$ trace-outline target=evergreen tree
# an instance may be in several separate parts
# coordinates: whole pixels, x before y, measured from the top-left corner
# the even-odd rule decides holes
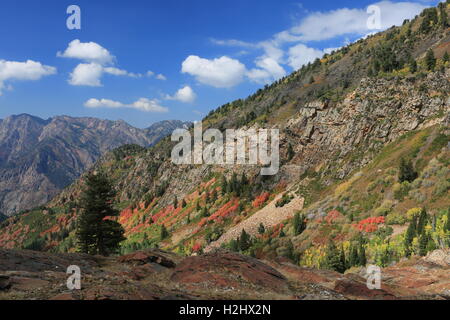
[[[221,183],[221,187],[222,193],[223,195],[227,193],[228,189],[228,183],[226,177],[223,176],[222,179]]]
[[[425,63],[429,71],[434,71],[434,70],[436,66],[436,59],[434,53],[432,49],[429,49],[426,55],[425,59]]]
[[[428,240],[429,241],[428,235],[424,229],[423,232],[421,234],[419,241],[419,255],[421,256],[425,256],[427,253]]]
[[[411,253],[411,245],[416,234],[417,222],[417,216],[414,216],[411,222],[408,227],[407,231],[406,231],[404,243],[406,251],[406,256],[409,256]]]
[[[361,242],[359,246],[358,259],[359,260],[358,262],[360,266],[366,266],[367,262],[365,248],[363,244]]]
[[[176,209],[178,205],[178,200],[176,195],[174,198],[173,205],[173,207]]]
[[[450,61],[450,57],[447,51],[446,51],[443,57],[444,64],[445,63],[446,63]]]
[[[402,182],[406,181],[411,182],[412,182],[417,179],[418,175],[413,166],[412,161],[406,161],[403,157],[400,162],[399,171],[399,181]]]
[[[341,244],[340,253],[340,264],[339,266],[340,270],[338,270],[338,272],[343,273],[347,270],[347,263],[345,253],[345,251],[342,245]]]
[[[423,208],[419,216],[417,227],[416,234],[421,235],[423,232],[428,221],[428,216],[425,208]]]
[[[350,248],[349,266],[350,267],[357,266],[359,263],[359,257],[357,248],[353,243]]]
[[[249,249],[251,244],[250,239],[250,237],[245,230],[246,229],[243,229],[240,236],[238,241],[239,243],[239,250],[241,251],[245,251]]]
[[[339,251],[333,241],[330,241],[327,247],[327,249],[325,259],[325,265],[327,269],[333,270],[339,272],[345,267],[342,266],[341,259],[341,255]]]
[[[263,224],[264,223],[260,223],[260,224],[258,228],[258,233],[261,234],[261,235],[265,233],[265,228]]]
[[[287,155],[288,161],[291,161],[295,155],[295,153],[291,144],[289,143],[287,151]]]
[[[230,241],[230,250],[234,252],[238,252],[239,250],[239,237],[238,240],[234,240],[234,239]]]
[[[118,222],[104,218],[117,216],[119,212],[113,208],[114,192],[111,184],[106,175],[102,172],[98,173],[94,172],[87,175],[86,180],[86,187],[80,199],[80,205],[81,213],[78,219],[76,235],[78,243],[79,250],[84,253],[106,255],[117,252],[120,243],[124,240],[124,230]]]
[[[448,19],[448,15],[446,11],[446,5],[444,3],[440,3],[440,23],[443,28],[447,28],[449,25]]]
[[[296,236],[301,234],[306,228],[306,224],[304,215],[299,212],[296,212],[294,219],[293,226],[294,224],[294,233]]]
[[[418,69],[418,67],[417,63],[415,59],[412,59],[409,63],[410,68],[410,72],[412,73],[416,73]]]
[[[169,233],[164,224],[163,224],[160,230],[160,239],[163,240],[167,238],[168,238],[169,234]]]

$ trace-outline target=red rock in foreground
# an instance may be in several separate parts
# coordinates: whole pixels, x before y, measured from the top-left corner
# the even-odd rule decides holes
[[[344,275],[332,271],[303,268],[284,260],[270,261],[261,261],[250,257],[224,251],[219,251],[204,255],[183,258],[174,254],[158,250],[141,251],[117,258],[95,257],[77,254],[56,254],[28,251],[12,251],[0,249],[0,299],[103,300],[156,300],[167,299],[171,300],[208,299],[312,299],[316,300],[375,299],[450,299],[450,267],[446,262],[450,255],[450,251],[435,252],[422,259],[416,258],[382,270],[382,288],[378,290],[368,290],[363,274],[365,268]],[[79,265],[81,270],[81,290],[69,291],[66,286],[67,277],[66,268],[70,265]]]

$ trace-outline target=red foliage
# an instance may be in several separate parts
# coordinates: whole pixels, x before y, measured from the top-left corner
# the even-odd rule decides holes
[[[192,248],[192,251],[195,252],[199,252],[202,248],[202,247],[201,243],[195,243]]]
[[[329,225],[333,223],[337,220],[342,217],[342,215],[339,211],[335,210],[333,210],[328,213],[328,214],[325,218],[325,219]]]
[[[371,217],[358,222],[357,224],[353,224],[353,227],[357,230],[363,232],[370,233],[374,232],[378,230],[378,226],[385,223],[385,219],[384,215],[379,217]]]
[[[257,197],[255,199],[252,203],[252,204],[254,208],[258,208],[264,204],[269,198],[271,193],[265,192],[263,193]]]

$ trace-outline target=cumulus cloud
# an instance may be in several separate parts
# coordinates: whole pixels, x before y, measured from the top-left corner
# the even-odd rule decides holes
[[[170,96],[171,95],[166,96],[166,99],[179,101],[185,103],[190,103],[194,102],[196,98],[196,94],[190,86],[184,86],[184,87],[178,90],[175,94],[176,95]]]
[[[125,104],[121,102],[108,99],[98,99],[92,98],[84,103],[84,106],[90,108],[129,108],[136,109],[141,111],[150,112],[160,112],[158,113],[168,112],[168,108],[164,107],[160,105],[158,100],[154,99],[141,98],[138,100],[130,104]]]
[[[323,56],[325,52],[317,49],[311,48],[303,44],[299,44],[289,49],[289,53],[288,64],[294,69],[299,69],[304,65],[315,60],[315,59],[319,58]]]
[[[112,75],[121,76],[126,76],[135,78],[139,78],[143,76],[142,75],[138,73],[135,73],[129,72],[125,70],[113,67],[106,67],[108,68],[104,68],[104,72]]]
[[[62,53],[58,51],[57,56],[67,58],[73,58],[82,60],[103,65],[107,64],[111,64],[114,62],[115,58],[109,51],[100,45],[94,42],[81,43],[80,40],[76,39],[69,43],[68,48]]]
[[[276,60],[271,57],[267,56],[263,56],[255,60],[255,62],[259,69],[257,68],[250,70],[247,74],[248,78],[253,81],[257,83],[269,83],[275,80],[278,80],[286,75],[286,71]]]
[[[162,74],[158,74],[156,77],[156,79],[164,81],[167,80],[166,76],[165,76]]]
[[[82,63],[77,66],[70,75],[69,83],[74,86],[88,86],[97,87],[102,86],[100,79],[103,73],[103,67],[96,63]]]
[[[246,68],[240,61],[224,56],[211,60],[202,58],[192,55],[186,58],[182,64],[182,72],[194,76],[198,82],[218,88],[230,88],[242,82],[246,72]]]
[[[100,45],[94,42],[83,43],[76,39],[69,43],[68,48],[62,53],[58,51],[57,56],[65,58],[72,58],[82,60],[83,63],[78,64],[70,75],[69,84],[77,86],[102,86],[101,79],[104,73],[116,76],[123,76],[135,78],[139,78],[143,76],[142,74],[130,72],[126,70],[120,69],[114,66],[116,59],[109,51]]]
[[[405,19],[412,18],[421,12],[426,6],[415,2],[403,2],[381,1],[371,4],[379,8],[381,19],[379,29],[369,29],[368,22],[373,13],[368,13],[366,8],[362,9],[356,8],[344,8],[323,12],[312,12],[288,30],[284,30],[273,35],[270,39],[255,43],[251,43],[234,39],[226,40],[210,39],[213,44],[224,46],[231,46],[264,51],[263,55],[258,56],[254,61],[256,67],[247,72],[247,77],[254,82],[263,83],[275,80],[285,75],[283,64],[296,69],[334,49],[327,49],[311,48],[307,44],[314,41],[321,41],[348,36],[357,36],[364,37],[375,32],[387,29],[394,25],[401,25]]]
[[[0,96],[2,93],[2,89],[7,89],[12,87],[6,86],[4,82],[11,80],[27,80],[31,81],[40,80],[42,77],[51,75],[56,74],[56,68],[54,67],[44,65],[39,62],[28,60],[25,62],[23,62],[0,60]]]
[[[318,41],[330,39],[339,36],[350,34],[364,35],[372,31],[368,28],[367,23],[370,14],[364,9],[355,9],[344,8],[326,12],[315,12],[311,14],[290,30],[290,36],[297,40],[306,41]],[[413,17],[421,12],[426,6],[413,2],[400,2],[383,1],[372,4],[379,7],[381,15],[381,26],[380,30],[386,29],[394,25],[401,25],[404,20]]]

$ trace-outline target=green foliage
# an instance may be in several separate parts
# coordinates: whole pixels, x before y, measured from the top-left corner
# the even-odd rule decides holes
[[[443,57],[444,64],[445,63],[446,63],[450,61],[450,57],[447,51],[446,51]]]
[[[435,71],[434,70],[436,66],[436,57],[435,59],[434,51],[431,49],[430,48],[427,52],[425,59],[425,63],[427,68],[427,70],[431,71]]]
[[[290,161],[292,160],[295,155],[295,153],[291,144],[289,143],[287,151],[287,160]]]
[[[418,177],[418,173],[416,172],[412,163],[412,161],[406,161],[403,157],[400,162],[399,171],[399,182],[403,182],[407,181],[411,183],[412,182]]]
[[[245,251],[249,249],[251,245],[251,239],[249,234],[243,229],[240,236],[237,241],[238,243],[238,247],[240,251]]]
[[[293,223],[294,227],[294,233],[296,236],[301,234],[306,228],[307,227],[306,220],[305,216],[299,212],[296,212]]]
[[[86,181],[86,188],[81,196],[80,205],[81,213],[77,222],[78,227],[76,233],[78,242],[79,250],[84,253],[106,255],[116,252],[119,247],[119,243],[126,239],[123,237],[124,231],[121,225],[117,222],[104,218],[117,216],[118,212],[113,206],[114,192],[111,184],[104,172],[94,173],[87,174]]]
[[[424,10],[422,14],[423,18],[422,22],[420,26],[419,31],[424,33],[428,33],[432,30],[433,26],[437,25],[438,23],[438,13],[436,8],[429,8]]]
[[[344,273],[346,268],[345,267],[345,253],[343,253],[343,248],[340,252],[337,248],[333,241],[330,241],[327,247],[325,262],[325,265],[327,269],[336,271],[342,273]]]
[[[291,202],[294,197],[288,193],[284,193],[286,194],[283,194],[282,198],[277,201],[275,205],[278,208],[283,207],[287,204]]]
[[[264,223],[260,223],[260,224],[258,228],[258,233],[261,234],[261,235],[265,233],[265,228],[263,224]]]
[[[160,239],[163,240],[167,239],[169,237],[169,233],[166,227],[164,226],[166,225],[162,225],[160,231]]]

